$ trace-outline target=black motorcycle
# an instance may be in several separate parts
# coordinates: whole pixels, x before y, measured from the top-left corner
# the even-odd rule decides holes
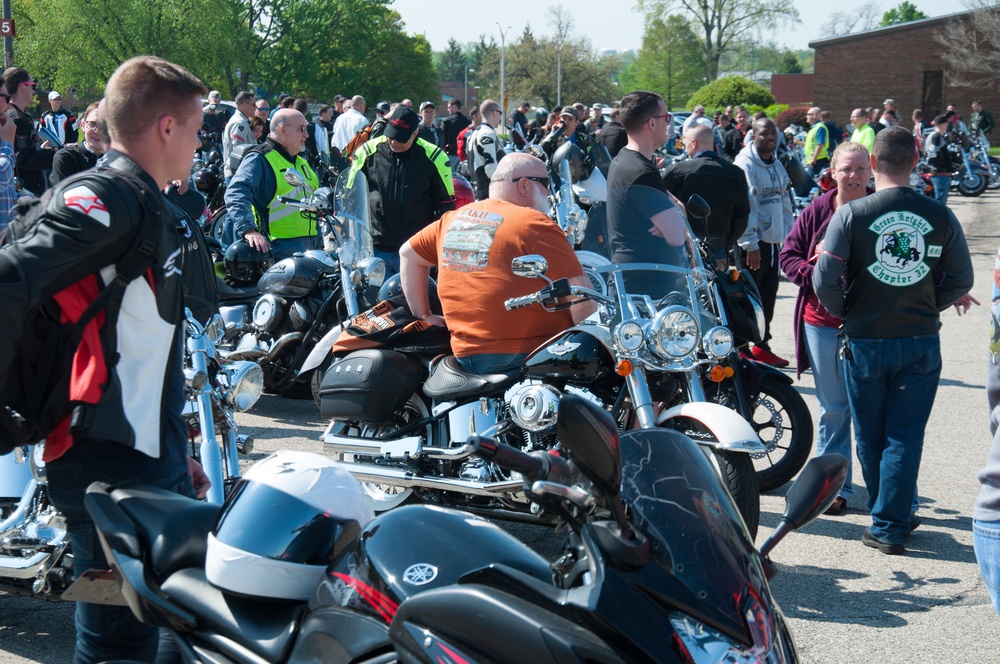
[[[299,208],[315,218],[317,231],[324,239],[324,250],[310,250],[282,260],[267,268],[253,287],[248,281],[259,275],[255,270],[239,276],[237,287],[220,291],[221,313],[226,322],[227,339],[232,343],[228,358],[256,360],[263,370],[265,390],[280,394],[297,385],[307,389],[311,381],[300,370],[316,343],[340,322],[356,316],[373,300],[385,277],[385,263],[374,255],[370,226],[367,182],[363,174],[347,172],[338,179],[336,192],[323,187],[312,193],[297,171],[289,169],[284,176],[290,183],[305,190],[309,199],[305,202],[288,198],[281,202]],[[233,270],[227,259],[227,270]]]
[[[560,437],[568,442],[562,455],[523,452],[481,437],[471,438],[465,450],[522,475],[525,488],[542,508],[562,518],[570,531],[564,554],[551,564],[508,533],[481,519],[443,508],[411,506],[384,513],[359,530],[353,521],[310,530],[328,542],[332,559],[309,601],[285,601],[235,594],[208,583],[205,564],[209,533],[241,506],[239,485],[219,515],[216,507],[146,487],[118,488],[95,482],[85,498],[124,599],[138,618],[170,632],[186,662],[506,662],[795,662],[798,658],[790,630],[767,585],[776,570],[766,556],[784,536],[812,520],[831,504],[846,478],[846,459],[836,455],[813,458],[788,494],[783,519],[760,552],[752,546],[732,501],[708,461],[688,437],[666,430],[628,432],[619,438],[616,424],[606,412],[584,399],[569,396],[559,416]],[[301,559],[309,529],[302,526],[286,550],[267,546],[271,558]],[[90,571],[76,585],[85,586],[106,572]],[[304,515],[287,513],[290,528]]]

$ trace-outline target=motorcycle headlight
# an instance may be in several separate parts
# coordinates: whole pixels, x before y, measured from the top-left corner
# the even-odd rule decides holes
[[[615,342],[623,349],[630,352],[638,350],[643,345],[643,329],[641,325],[634,321],[625,321],[616,328],[614,334]]]
[[[696,350],[700,336],[698,322],[693,312],[686,308],[676,305],[665,308],[657,313],[649,327],[649,341],[656,354],[666,360],[676,360],[684,358]]]
[[[707,353],[716,358],[723,358],[729,355],[734,346],[734,341],[732,333],[726,328],[721,326],[710,329],[704,336],[703,343]]]
[[[359,267],[364,275],[366,284],[372,288],[380,288],[385,281],[386,273],[386,266],[384,260],[376,257],[363,259],[359,263]]]
[[[671,624],[690,658],[696,664],[716,664],[722,662],[729,664],[776,664],[781,660],[775,646],[774,629],[768,616],[761,614],[754,616],[747,614],[743,615],[748,621],[754,644],[750,646],[740,643],[688,615],[678,612],[672,612],[669,617]]]
[[[238,412],[244,412],[250,409],[257,401],[262,393],[263,385],[263,374],[260,366],[255,363],[247,361],[236,361],[224,366],[219,375],[224,382],[226,389],[223,399],[223,404]]]

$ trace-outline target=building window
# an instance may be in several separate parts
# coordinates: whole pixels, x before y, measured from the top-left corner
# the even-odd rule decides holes
[[[925,71],[923,74],[923,81],[922,108],[925,118],[932,118],[943,111],[943,71]]]

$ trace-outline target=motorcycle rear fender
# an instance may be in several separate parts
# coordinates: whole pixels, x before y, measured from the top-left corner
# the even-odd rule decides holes
[[[331,355],[332,347],[340,335],[342,328],[338,325],[327,332],[319,342],[315,345],[306,358],[299,372],[300,374],[304,374],[310,370],[320,367]]]
[[[737,452],[753,453],[766,452],[765,447],[750,424],[736,412],[718,404],[707,402],[693,402],[676,406],[660,413],[656,421],[658,425],[666,425],[688,435],[700,445]]]

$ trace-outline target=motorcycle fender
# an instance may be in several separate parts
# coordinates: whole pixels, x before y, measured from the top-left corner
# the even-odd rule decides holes
[[[305,373],[322,365],[325,360],[330,357],[331,351],[334,344],[340,336],[341,330],[341,326],[335,326],[315,345],[308,355],[299,371],[300,375]]]
[[[693,402],[676,406],[659,414],[656,421],[658,425],[666,425],[687,435],[700,445],[732,451],[751,453],[766,452],[765,447],[750,424],[736,412],[718,404],[707,402]]]

